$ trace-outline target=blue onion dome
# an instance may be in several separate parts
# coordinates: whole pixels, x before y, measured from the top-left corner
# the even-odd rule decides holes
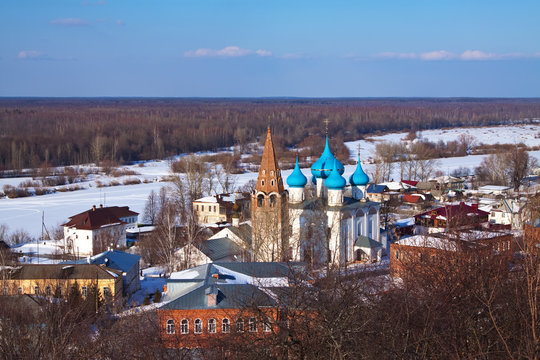
[[[307,179],[304,175],[300,169],[298,159],[298,155],[296,158],[296,162],[295,167],[293,171],[290,176],[288,176],[286,183],[291,187],[296,187],[303,188],[307,183]]]
[[[330,150],[328,138],[327,136],[324,150],[322,154],[318,160],[311,166],[311,172],[315,177],[320,178],[327,178],[331,172],[334,162],[337,162],[337,170],[341,176],[344,172],[344,168],[343,164],[336,159]]]
[[[356,169],[354,173],[350,176],[349,181],[350,185],[355,186],[364,186],[368,184],[369,182],[369,178],[367,174],[363,171],[360,160],[360,156],[358,156],[358,160]]]
[[[334,165],[330,174],[326,179],[324,183],[328,189],[337,190],[343,190],[346,184],[346,181],[341,175],[338,170],[337,165],[338,162],[335,158]]]

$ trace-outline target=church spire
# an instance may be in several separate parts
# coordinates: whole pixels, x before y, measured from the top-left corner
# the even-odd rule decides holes
[[[274,192],[281,194],[284,190],[283,182],[281,176],[281,174],[277,160],[272,139],[270,126],[268,126],[267,136],[263,153],[259,172],[257,182],[256,190],[267,194]]]

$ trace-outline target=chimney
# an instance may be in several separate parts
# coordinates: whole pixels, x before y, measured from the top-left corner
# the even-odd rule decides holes
[[[232,220],[232,226],[237,227],[239,227],[239,217],[234,217],[233,215]]]
[[[217,296],[219,291],[217,287],[214,285],[210,285],[205,291],[207,306],[216,306],[217,304]]]
[[[96,205],[93,205],[92,207],[92,211],[95,211],[96,209]]]

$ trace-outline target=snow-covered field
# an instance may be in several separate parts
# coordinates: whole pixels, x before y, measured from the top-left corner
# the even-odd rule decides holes
[[[110,206],[128,206],[134,211],[142,213],[148,195],[152,190],[157,191],[168,183],[158,181],[169,174],[169,162],[161,160],[146,163],[142,168],[136,165],[125,167],[138,173],[137,178],[151,182],[144,184],[97,188],[95,181],[98,180],[104,183],[111,182],[113,178],[100,176],[81,184],[87,189],[71,192],[57,193],[49,195],[12,199],[0,199],[0,224],[6,224],[11,231],[22,228],[35,237],[39,237],[41,233],[41,219],[44,212],[45,225],[50,229],[67,221],[68,217],[89,209],[95,204],[104,204]],[[540,146],[540,140],[537,136],[540,131],[540,126],[532,125],[519,125],[509,126],[423,131],[421,136],[432,141],[442,140],[447,141],[454,140],[464,133],[475,136],[478,142],[486,144],[523,142],[529,146]],[[396,133],[371,138],[367,140],[354,141],[346,143],[351,152],[351,158],[356,159],[358,143],[361,147],[361,155],[364,169],[369,175],[373,170],[373,166],[367,163],[369,158],[373,156],[376,143],[380,141],[400,141],[407,133]],[[463,166],[472,169],[479,165],[485,155],[474,155],[470,156],[440,159],[438,169],[446,173]],[[256,179],[257,173],[236,174],[236,185],[241,186],[250,180]],[[21,182],[32,178],[17,178],[15,179],[0,179],[0,188],[5,184],[17,186]],[[347,179],[355,169],[355,165],[346,165],[344,175]],[[284,170],[281,174],[285,180],[292,170]],[[535,151],[530,154],[540,160],[540,151]],[[310,178],[309,169],[303,169],[304,174]],[[396,172],[395,179],[399,177]],[[122,178],[116,180],[122,182]]]

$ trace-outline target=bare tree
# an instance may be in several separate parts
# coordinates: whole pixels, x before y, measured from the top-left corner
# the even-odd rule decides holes
[[[158,194],[152,189],[147,199],[143,213],[143,221],[146,223],[155,224],[157,220],[160,211],[159,207],[159,203]]]

